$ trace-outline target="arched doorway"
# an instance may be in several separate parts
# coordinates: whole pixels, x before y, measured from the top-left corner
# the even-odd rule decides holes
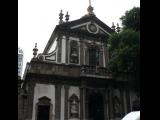
[[[101,93],[99,92],[91,92],[88,97],[88,114],[89,120],[104,120],[104,108],[103,97]]]
[[[51,116],[52,108],[51,99],[47,98],[49,97],[44,96],[38,99],[38,103],[36,105],[36,119],[34,120],[51,120]]]

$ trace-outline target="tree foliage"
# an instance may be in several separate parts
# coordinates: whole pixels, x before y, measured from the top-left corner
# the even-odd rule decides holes
[[[120,33],[116,33],[111,36],[109,40],[111,45],[109,51],[110,49],[111,57],[110,62],[109,64],[113,72],[133,72],[137,70],[138,65],[139,52],[140,48],[139,44],[140,40],[139,32],[134,31],[130,29],[126,29],[128,30],[125,30]]]
[[[125,15],[120,18],[121,21],[122,19],[122,24],[125,30],[126,29],[132,29],[136,31],[139,31],[140,29],[140,8],[138,7],[134,7],[134,8],[130,10],[125,12]]]
[[[140,8],[137,8],[135,7],[129,11],[126,11],[125,15],[120,18],[122,21],[123,28],[121,32],[117,33],[115,33],[109,38],[109,42],[110,46],[109,49],[110,55],[110,59],[109,66],[112,71],[112,72],[117,73],[121,72],[122,73],[126,72],[128,73],[132,73],[135,75],[136,79],[135,81],[132,81],[132,87],[137,87],[139,90],[139,84],[140,60]]]

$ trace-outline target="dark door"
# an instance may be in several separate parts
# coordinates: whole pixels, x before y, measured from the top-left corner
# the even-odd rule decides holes
[[[104,109],[103,105],[104,107],[103,102],[103,98],[101,94],[99,93],[92,93],[89,95],[88,108],[89,112],[88,110],[89,113],[88,114],[89,120],[104,120]]]
[[[39,105],[38,107],[38,111],[37,120],[49,120],[49,116],[50,106],[48,105]]]

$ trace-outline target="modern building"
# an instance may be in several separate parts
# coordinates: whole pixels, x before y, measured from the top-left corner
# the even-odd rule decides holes
[[[18,48],[18,76],[22,76],[23,62],[23,50],[20,48]]]
[[[108,43],[108,39],[115,31],[96,17],[95,13],[93,11],[93,7],[90,5],[88,8],[88,13],[79,19],[73,21],[69,21],[68,11],[65,16],[65,20],[63,20],[63,15],[62,10],[59,16],[59,24],[55,28],[43,52],[37,55],[38,50],[37,45],[35,46],[33,55],[34,55],[33,59],[27,64],[24,75],[24,81],[21,92],[19,92],[19,103],[18,120],[121,120],[124,116],[126,114],[132,111],[132,107],[135,102],[140,100],[136,92],[129,87],[128,82],[133,79],[135,79],[132,74],[121,74],[118,76],[114,76],[108,67],[109,58]],[[56,47],[54,47],[54,42],[56,42]]]

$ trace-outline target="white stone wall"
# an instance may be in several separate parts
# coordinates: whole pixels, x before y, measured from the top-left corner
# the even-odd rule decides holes
[[[53,106],[52,110],[52,114],[51,117],[52,115],[52,120],[54,120],[55,112],[55,86],[53,85],[40,84],[36,84],[34,90],[34,94],[33,105],[33,109],[32,120],[35,120],[35,115],[36,111],[35,110],[37,102],[38,104],[38,99],[44,96],[49,97],[47,98],[51,99],[51,103]]]

